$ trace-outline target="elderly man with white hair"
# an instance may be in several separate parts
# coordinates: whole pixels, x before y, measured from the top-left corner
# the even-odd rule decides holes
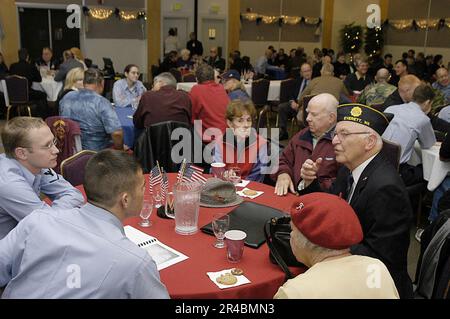
[[[301,180],[300,171],[304,162],[309,159],[315,160],[320,157],[325,159],[324,163],[318,173],[319,181],[322,187],[326,189],[330,187],[335,178],[339,166],[336,161],[333,147],[331,134],[336,124],[336,113],[338,102],[333,95],[327,93],[323,93],[312,98],[308,104],[307,110],[308,114],[307,119],[308,126],[295,135],[290,141],[280,157],[278,172],[272,176],[274,180],[276,179],[275,193],[280,196],[286,195],[288,192],[297,193],[294,185],[298,185]]]
[[[307,271],[288,281],[279,289],[274,298],[281,299],[398,299],[399,296],[393,280],[384,264],[378,259],[365,256],[351,255],[350,247],[359,243],[363,238],[363,233],[359,220],[351,206],[344,200],[338,196],[322,193],[314,193],[303,196],[291,206],[291,235],[290,242],[293,253],[297,260],[309,267]]]
[[[361,104],[354,103],[339,106],[337,112],[337,123],[333,141],[337,162],[343,165],[338,172],[336,179],[328,192],[341,196],[347,200],[357,214],[361,223],[364,235],[362,242],[351,247],[351,254],[368,256],[380,259],[388,268],[393,278],[401,298],[412,298],[412,284],[407,271],[407,256],[410,238],[409,229],[412,213],[407,191],[395,167],[386,159],[381,151],[383,144],[381,136],[389,124],[392,114],[380,112],[374,109]],[[322,191],[318,181],[318,172],[327,159],[319,158],[315,160],[309,159],[303,164],[301,171],[302,181],[298,187],[302,194]]]
[[[164,72],[155,77],[152,90],[143,94],[140,100],[139,105],[133,117],[133,121],[136,128],[142,129],[151,125],[167,121],[174,121],[183,122],[189,124],[191,120],[191,102],[188,94],[183,91],[176,90],[177,82],[172,73]]]

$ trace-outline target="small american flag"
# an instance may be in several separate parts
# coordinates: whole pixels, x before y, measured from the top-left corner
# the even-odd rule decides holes
[[[169,190],[169,183],[168,178],[166,172],[163,172],[162,175],[161,192],[161,202],[164,203],[165,203],[165,199]]]
[[[152,195],[153,191],[153,187],[157,185],[162,182],[162,177],[160,172],[158,166],[156,166],[150,171],[149,180],[149,184],[150,192]]]
[[[182,179],[183,182],[198,182],[202,184],[205,184],[207,180],[203,175],[203,168],[201,168],[187,162],[186,166]]]

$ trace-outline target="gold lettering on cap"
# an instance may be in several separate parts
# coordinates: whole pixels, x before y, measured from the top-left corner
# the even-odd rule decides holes
[[[362,119],[348,116],[347,116],[342,119],[345,121],[351,121],[359,123],[363,124],[361,123],[363,122]]]

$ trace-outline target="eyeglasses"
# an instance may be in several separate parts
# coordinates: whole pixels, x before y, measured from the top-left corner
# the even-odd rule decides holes
[[[331,132],[331,137],[334,138],[336,136],[338,136],[339,140],[341,140],[341,141],[348,137],[350,135],[371,134],[369,133],[371,132],[339,132],[333,131],[335,132]]]
[[[53,146],[57,146],[58,140],[55,136],[55,138],[50,143],[44,146],[40,146],[39,149],[48,150],[52,149]],[[25,147],[25,146],[22,148],[32,149],[32,147]]]

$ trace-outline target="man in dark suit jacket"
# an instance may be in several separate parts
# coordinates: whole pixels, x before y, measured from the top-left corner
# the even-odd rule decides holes
[[[39,91],[31,89],[33,82],[41,82],[42,78],[40,74],[35,65],[29,63],[29,55],[27,49],[23,48],[18,51],[19,61],[14,63],[10,66],[10,75],[16,75],[21,76],[27,78],[28,82],[29,92],[28,99],[31,101],[36,102],[38,110],[39,116],[44,118],[48,115],[47,98],[46,93]]]
[[[84,67],[83,64],[78,61],[74,58],[73,53],[69,50],[67,50],[63,52],[64,62],[59,66],[59,70],[56,74],[54,80],[58,82],[63,81],[64,82],[68,72],[73,69],[76,68],[82,68],[84,71]]]
[[[307,63],[303,63],[300,69],[300,77],[297,81],[297,86],[295,92],[295,96],[288,102],[280,104],[278,112],[279,112],[280,141],[288,138],[287,123],[289,119],[296,116],[299,109],[300,100],[299,102],[298,99],[311,80],[312,78],[312,70],[311,65]]]
[[[329,192],[341,196],[346,199],[354,209],[360,220],[364,234],[363,240],[360,244],[352,246],[351,250],[352,254],[369,256],[380,259],[389,270],[399,292],[400,298],[412,298],[412,284],[407,272],[407,254],[409,246],[409,229],[412,213],[407,191],[398,173],[392,164],[380,153],[383,144],[381,136],[392,117],[360,104],[348,104],[338,107],[338,122],[333,143],[336,155],[336,161],[344,165],[339,171],[335,182]],[[301,171],[302,180],[298,186],[300,194],[322,191],[317,181],[317,171],[324,159],[319,158],[316,162],[308,159],[303,165]]]
[[[205,59],[205,62],[209,65],[213,67],[214,69],[218,69],[220,73],[224,73],[223,72],[225,69],[226,63],[225,59],[221,58],[218,54],[218,48],[216,47],[212,47],[210,50],[210,56]]]

